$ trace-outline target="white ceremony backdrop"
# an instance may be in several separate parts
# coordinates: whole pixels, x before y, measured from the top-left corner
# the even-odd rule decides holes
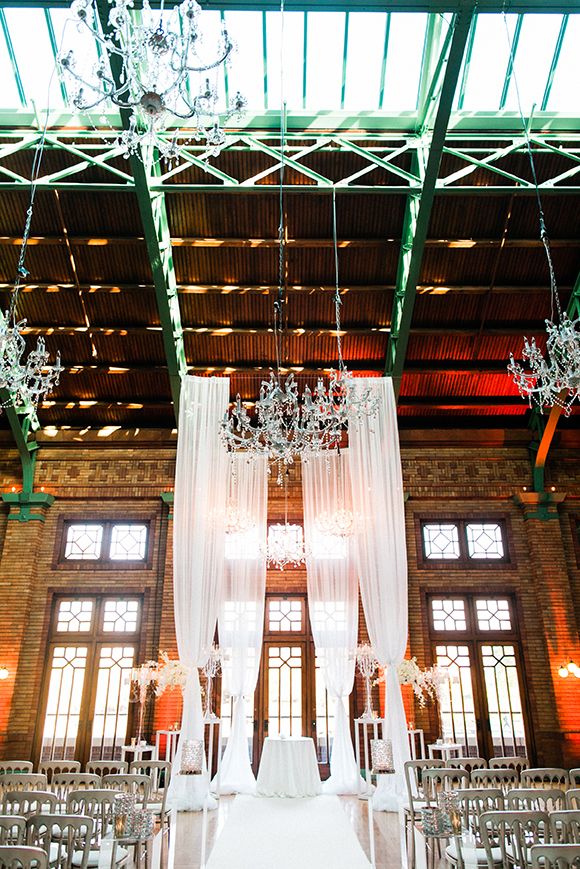
[[[225,532],[224,525],[228,477],[228,457],[218,436],[219,424],[228,408],[229,396],[229,378],[213,378],[186,376],[182,381],[179,420],[173,522],[174,546],[174,604],[177,641],[180,660],[190,669],[184,692],[181,736],[174,762],[176,774],[172,776],[168,793],[168,805],[175,809],[200,810],[207,800],[209,807],[216,804],[209,795],[208,775],[179,775],[182,745],[188,739],[203,739],[204,731],[200,683],[198,669],[207,661],[207,651],[213,641],[223,588]]]

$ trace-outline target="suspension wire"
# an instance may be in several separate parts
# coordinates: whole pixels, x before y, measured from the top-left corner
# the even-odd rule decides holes
[[[555,302],[559,323],[562,318],[562,311],[551,252],[550,243],[545,222],[545,218],[532,149],[528,123],[524,116],[515,66],[515,54],[513,42],[510,35],[504,3],[503,16],[509,50],[509,57],[512,76],[520,118],[522,124],[535,192],[539,215],[540,239],[543,245],[547,261],[550,280],[551,302],[551,320],[554,321],[554,304]]]
[[[280,142],[281,162],[279,176],[279,214],[278,237],[279,250],[278,263],[278,288],[277,297],[274,303],[274,333],[277,371],[278,379],[280,375],[282,346],[281,345],[284,328],[283,315],[283,308],[285,301],[286,240],[285,236],[284,191],[285,164],[284,158],[286,139],[286,104],[284,98],[284,25],[285,1],[281,0],[280,5],[280,99],[281,103],[280,118]]]
[[[336,194],[336,190],[333,186],[332,193],[332,213],[333,235],[333,245],[335,278],[335,291],[334,295],[335,317],[336,334],[339,372],[344,371],[344,364],[342,352],[341,333],[341,324],[340,309],[342,304],[342,300],[340,295],[339,276],[338,244],[337,231]]]

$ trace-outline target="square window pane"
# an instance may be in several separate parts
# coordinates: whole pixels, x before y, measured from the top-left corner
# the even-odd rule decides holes
[[[469,557],[473,559],[502,559],[504,556],[504,547],[502,529],[500,525],[496,523],[468,523],[466,527],[468,552]]]
[[[129,525],[114,525],[112,529],[110,555],[111,560],[144,560],[146,555],[147,541],[147,525],[143,524],[133,524]]]
[[[424,552],[425,558],[433,560],[445,559],[448,560],[459,559],[460,555],[458,525],[454,523],[424,523],[422,527]]]
[[[509,603],[507,599],[480,599],[476,601],[476,612],[479,629],[485,631],[493,631],[512,630],[512,625],[509,607]]]
[[[433,600],[431,602],[433,625],[434,630],[443,631],[462,631],[466,630],[466,624],[465,601],[461,598],[457,599]]]
[[[120,632],[135,632],[137,629],[139,610],[138,602],[133,600],[109,600],[105,601],[103,621],[103,631]]]
[[[90,630],[92,620],[93,602],[89,600],[69,600],[60,602],[58,611],[57,624],[57,631],[62,632],[81,632]]]
[[[65,559],[72,560],[98,560],[101,555],[101,549],[103,533],[103,526],[95,524],[73,524],[68,527],[65,551]]]

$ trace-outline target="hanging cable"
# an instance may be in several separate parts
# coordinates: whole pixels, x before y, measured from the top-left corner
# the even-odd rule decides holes
[[[335,291],[334,295],[335,317],[337,347],[338,359],[338,370],[342,373],[345,367],[342,354],[341,331],[341,321],[340,312],[342,301],[340,296],[339,275],[338,247],[337,226],[336,201],[336,190],[333,186],[332,193],[333,237],[334,267],[335,271]]]
[[[283,317],[283,307],[285,303],[286,244],[285,233],[284,198],[284,187],[285,165],[284,159],[286,140],[286,104],[284,98],[284,17],[285,9],[284,0],[280,2],[280,99],[281,103],[280,118],[280,144],[281,160],[279,176],[279,214],[278,237],[279,250],[278,265],[278,288],[277,297],[274,303],[274,332],[277,373],[280,377],[281,355],[281,344],[284,326]]]

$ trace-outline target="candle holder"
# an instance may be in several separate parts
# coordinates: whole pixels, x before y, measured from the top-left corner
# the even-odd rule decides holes
[[[220,647],[213,643],[208,652],[208,656],[205,664],[203,668],[203,672],[206,677],[206,690],[204,719],[218,719],[212,710],[212,687],[213,679],[221,672],[222,658],[222,653]]]
[[[391,774],[395,772],[393,760],[392,743],[390,739],[370,739],[371,761],[372,768],[371,773],[376,775]]]
[[[130,701],[139,703],[138,732],[136,742],[140,745],[141,739],[145,706],[152,692],[154,686],[157,680],[157,673],[158,667],[157,662],[150,661],[131,669],[131,684]]]
[[[374,716],[372,706],[371,680],[378,666],[378,661],[372,647],[368,644],[362,644],[357,647],[356,654],[356,663],[360,673],[365,681],[365,708],[360,718],[367,720],[372,720]]]
[[[130,838],[133,832],[136,807],[136,795],[133,793],[118,793],[114,798],[113,807],[113,829],[115,838]]]
[[[203,740],[185,740],[182,749],[180,775],[201,775],[203,770],[203,764],[205,752]]]

